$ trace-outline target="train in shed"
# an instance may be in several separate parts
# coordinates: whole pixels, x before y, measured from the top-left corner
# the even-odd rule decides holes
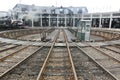
[[[0,20],[0,30],[4,30],[15,29],[23,29],[24,27],[23,21],[21,20],[14,20],[9,17],[5,16],[7,17],[1,17]]]

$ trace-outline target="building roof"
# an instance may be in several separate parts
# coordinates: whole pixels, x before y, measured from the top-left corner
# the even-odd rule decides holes
[[[51,10],[59,8],[60,8],[62,7],[49,6],[38,6],[32,5],[20,4],[16,4],[14,8],[13,9],[13,10],[17,10],[16,11],[21,9],[21,10],[25,11],[23,10],[32,11],[32,10],[35,11],[43,12],[46,11],[47,13],[51,13]],[[70,9],[73,13],[74,14],[83,13],[87,13],[88,11],[89,10],[85,7],[74,7],[70,6],[72,7],[64,7],[62,8]]]
[[[8,16],[8,12],[4,11],[0,11],[0,17],[4,17]]]

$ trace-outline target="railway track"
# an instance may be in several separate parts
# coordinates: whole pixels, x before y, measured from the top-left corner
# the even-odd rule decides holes
[[[103,46],[99,48],[104,48],[108,50],[112,51],[116,53],[120,53],[120,48],[118,46],[112,45],[114,46],[110,45],[111,46]]]
[[[13,49],[19,46],[20,45],[16,45],[3,43],[0,47],[0,52],[6,51],[12,49]]]
[[[69,46],[66,39],[66,36],[64,36],[64,40],[62,36],[64,35],[64,32],[62,31],[60,31],[58,38],[55,39],[52,46],[51,47],[47,56],[41,69],[37,78],[37,80],[49,80],[47,79],[52,80],[78,80],[77,77],[74,66],[72,60],[72,58],[70,54]],[[67,47],[61,48],[58,47],[54,47],[55,42],[59,42],[60,41],[65,42]]]
[[[17,66],[15,66],[8,71],[3,73],[0,77],[0,80],[12,80],[16,79],[23,80],[35,80],[35,76],[38,77],[35,75],[38,75],[39,69],[40,68],[41,70],[42,64],[44,61],[46,57],[47,53],[49,49],[50,48],[43,48],[41,47],[36,50],[29,50],[31,51],[35,51],[29,55],[28,55],[18,63],[15,65]],[[20,56],[19,56],[20,58],[22,57]],[[26,52],[28,51],[23,51]]]
[[[115,47],[116,46],[105,46],[101,47],[96,49],[98,49],[104,52],[106,52],[104,53],[116,59],[116,61],[117,59],[119,63],[120,61],[120,49]]]
[[[91,47],[87,47],[81,48],[74,43],[72,44],[76,45],[74,47],[70,47],[67,39],[67,36],[63,30],[58,31],[58,33],[54,39],[52,44],[51,47],[47,47],[43,46],[39,47],[40,48],[33,46],[27,46],[19,47],[21,46],[15,47],[19,49],[15,51],[8,55],[5,55],[3,60],[1,60],[0,65],[0,80],[119,80],[119,73],[116,77],[116,74],[114,70],[112,71],[111,72],[112,68],[117,67],[118,69],[119,65],[118,62],[115,62],[117,61],[110,58],[112,57],[105,55],[96,49],[94,49]],[[55,44],[60,42],[61,43],[66,43],[66,46],[64,47],[55,47]],[[115,66],[111,64],[115,63]],[[108,65],[105,63],[109,63]],[[94,52],[97,51],[97,53]]]
[[[0,62],[1,62],[10,57],[11,56],[17,55],[16,54],[21,52],[23,50],[28,48],[29,47],[31,46],[18,46],[14,48],[3,52],[1,52],[0,57]]]
[[[0,42],[0,47],[4,47],[3,46],[8,44]]]
[[[36,80],[66,80],[64,79],[69,80],[74,80],[74,76],[71,68],[71,64],[69,58],[69,54],[68,56],[67,49],[66,48],[56,47],[52,50],[52,53],[50,55],[46,65],[44,67],[44,71],[42,73],[40,78]]]
[[[12,55],[22,50],[28,46],[24,46],[20,45],[22,46],[18,45],[20,46],[16,46],[14,47],[9,49],[7,48],[3,51],[0,52],[0,60],[5,57],[10,56],[8,55]]]
[[[45,59],[48,51],[49,51],[49,48],[45,47],[41,48],[40,47],[37,51],[37,52],[34,53],[29,57],[22,61],[21,62],[18,66],[13,69],[8,73],[2,77],[1,76],[0,80],[17,80],[15,79],[22,80],[36,80],[37,77],[39,73],[39,69],[40,70]]]
[[[85,50],[84,50],[77,45],[76,44],[75,42],[74,44],[74,48],[71,47],[71,52],[73,59],[73,61],[74,63],[77,76],[78,79],[81,80],[118,80],[118,78],[117,78],[113,75],[100,64],[91,56],[88,55]],[[87,51],[89,51],[88,49]]]
[[[39,47],[30,46],[26,46],[22,48],[15,52],[8,54],[5,56],[0,58],[0,77],[7,73],[8,72],[14,67],[21,61],[26,57],[29,55],[31,55],[33,51],[37,49]]]
[[[96,59],[96,63],[97,62],[103,67],[104,67],[105,70],[109,73],[117,80],[119,80],[120,78],[120,74],[119,76],[120,70],[120,64],[119,60],[118,60],[109,54],[108,54],[102,50],[99,49],[92,46],[88,47],[84,48],[82,48],[86,51],[87,55],[91,56],[95,61]]]
[[[73,61],[75,65],[75,67],[77,74],[79,80],[81,80],[81,75],[82,77],[82,79],[85,80],[116,80],[104,70],[98,65],[100,64],[97,64],[97,62],[93,60],[93,59],[80,49],[77,47],[73,47],[75,48],[71,48],[71,52],[73,59]],[[80,79],[79,78],[80,76]]]

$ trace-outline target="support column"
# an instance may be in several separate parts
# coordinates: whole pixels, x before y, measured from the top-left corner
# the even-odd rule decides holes
[[[90,15],[90,18],[91,22],[93,17],[92,16],[92,12]]]
[[[32,15],[32,29],[34,27],[34,23],[33,14]]]
[[[83,19],[83,14],[82,12],[81,19],[82,21]]]
[[[58,26],[58,19],[59,19],[57,14],[57,28]]]
[[[99,28],[102,28],[101,22],[102,18],[101,20],[102,17],[102,14],[100,14],[100,19],[99,24]]]
[[[50,14],[49,17],[49,28],[51,26],[50,21],[51,23],[50,18]]]
[[[111,29],[112,19],[112,14],[111,12],[110,17],[109,28],[110,29]]]
[[[42,26],[42,13],[41,15],[41,28]]]
[[[75,17],[73,15],[73,27],[75,27]]]
[[[31,11],[29,15],[31,20],[31,26],[33,29],[34,25],[34,13]]]
[[[92,24],[93,17],[91,12],[90,17],[91,23],[91,27],[93,27]]]
[[[65,28],[66,26],[66,18],[67,18],[65,14]]]

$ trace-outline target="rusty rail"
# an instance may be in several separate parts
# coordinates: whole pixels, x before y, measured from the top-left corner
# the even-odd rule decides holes
[[[42,77],[42,73],[44,72],[45,68],[46,65],[49,57],[55,44],[55,40],[56,41],[60,31],[59,31],[55,37],[55,38],[50,49],[46,58],[44,62],[40,71],[38,75],[37,80],[40,80]]]
[[[70,50],[68,40],[67,36],[64,30],[64,36],[67,48],[69,56],[70,62],[72,66],[72,70],[74,75],[74,80],[78,80],[77,74],[75,68],[74,64]]]
[[[1,62],[10,56],[11,56],[27,48],[28,47],[30,46],[26,46],[12,53],[5,56],[1,58],[0,57],[0,62]]]
[[[82,49],[76,44],[76,47],[82,51],[84,54],[85,52],[85,56],[86,55],[93,61],[102,69],[107,73],[115,80],[120,80],[117,78],[109,71],[97,62],[96,60],[86,53],[86,51]],[[103,51],[99,51],[102,52],[103,55],[105,53]],[[90,46],[94,48],[96,47],[94,47],[90,45],[88,46]],[[97,50],[98,49],[96,49],[96,50]],[[111,57],[111,56],[110,55],[110,57]]]
[[[0,52],[1,52],[14,48],[19,46],[20,45],[17,45],[7,48],[0,50]],[[5,47],[7,45],[6,43]]]
[[[0,75],[0,78],[4,77],[5,75],[6,74],[13,70],[13,69],[22,63],[30,57],[35,53],[40,50],[43,46],[39,47],[41,48],[36,49],[33,53],[29,55],[25,58],[16,64],[14,65],[9,69]]]
[[[74,65],[70,51],[69,46],[69,44],[67,40],[67,36],[64,31],[65,44],[66,43],[68,54],[69,58],[72,68],[74,79],[74,80],[78,80],[78,79],[75,69]],[[48,61],[50,55],[54,46],[55,42],[57,38],[57,36],[56,36],[52,45],[49,51],[47,56],[41,69],[37,78],[37,80],[43,80],[43,78],[42,74],[45,70],[45,67]],[[57,35],[58,35],[58,34],[57,33]]]

